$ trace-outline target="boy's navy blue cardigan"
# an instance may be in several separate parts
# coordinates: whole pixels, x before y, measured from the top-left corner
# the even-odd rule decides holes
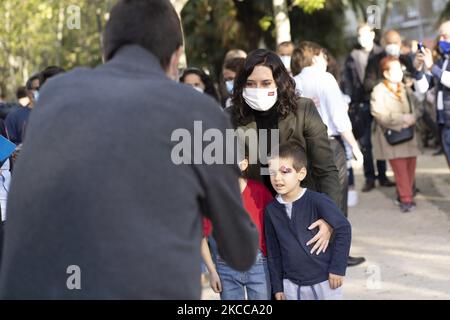
[[[340,210],[328,196],[313,191],[307,190],[301,198],[293,203],[291,220],[287,215],[284,205],[275,200],[268,205],[265,212],[264,225],[268,255],[268,263],[273,293],[283,292],[283,279],[288,279],[300,286],[314,285],[329,279],[329,273],[344,276],[351,243],[351,225]],[[319,230],[308,230],[308,227],[319,219],[323,219],[333,228],[334,242],[330,244],[326,252],[319,255],[309,253],[314,245],[309,246],[305,245]]]

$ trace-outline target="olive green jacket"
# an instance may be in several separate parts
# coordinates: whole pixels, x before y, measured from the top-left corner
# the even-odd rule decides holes
[[[280,140],[280,144],[292,141],[298,142],[306,152],[308,159],[308,175],[302,185],[318,192],[324,193],[331,197],[339,207],[341,200],[341,188],[338,178],[338,172],[334,158],[334,154],[331,148],[326,126],[323,122],[312,100],[305,98],[298,98],[298,107],[296,113],[291,113],[284,119],[280,119],[278,125]],[[257,125],[253,115],[252,115],[245,121],[246,125],[239,125],[233,118],[230,107],[226,110],[230,116],[235,129],[242,129],[245,131],[250,129],[257,130]],[[259,164],[250,164],[248,172],[249,178],[261,181],[262,179]]]

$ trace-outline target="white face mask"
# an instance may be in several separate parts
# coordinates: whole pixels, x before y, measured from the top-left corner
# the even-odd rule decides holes
[[[243,97],[248,105],[253,109],[257,111],[268,111],[274,106],[277,101],[278,96],[277,93],[277,88],[266,89],[260,88],[245,88],[243,92]]]
[[[288,55],[284,56],[280,56],[281,59],[285,67],[288,71],[291,69],[291,56],[287,56]]]
[[[398,83],[402,82],[404,75],[403,71],[395,69],[390,71],[389,74],[390,79],[389,80],[394,83]]]
[[[358,37],[358,42],[361,46],[361,47],[365,48],[369,48],[369,47],[373,46],[373,38],[369,35],[364,35],[366,36],[362,36]]]
[[[400,55],[401,48],[400,47],[398,44],[388,44],[385,49],[386,53],[390,56],[399,57]]]

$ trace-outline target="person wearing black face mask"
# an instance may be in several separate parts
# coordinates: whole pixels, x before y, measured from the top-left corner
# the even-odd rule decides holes
[[[450,168],[450,62],[450,19],[440,25],[439,32],[439,40],[438,44],[441,58],[434,63],[432,53],[428,48],[423,48],[422,52],[417,54],[414,63],[417,70],[415,86],[416,90],[421,93],[425,93],[432,87],[436,87],[436,99],[437,117],[438,123],[441,129],[441,135],[443,148]]]

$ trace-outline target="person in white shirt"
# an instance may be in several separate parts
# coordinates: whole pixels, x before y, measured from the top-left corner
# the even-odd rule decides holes
[[[336,165],[339,171],[339,178],[342,189],[342,196],[341,209],[347,218],[348,215],[348,185],[347,162],[344,142],[347,142],[350,147],[356,161],[355,166],[360,168],[363,163],[363,155],[355,138],[352,131],[352,125],[348,113],[348,106],[343,97],[342,93],[336,80],[332,74],[327,72],[327,58],[325,49],[313,42],[307,41],[302,41],[293,53],[291,63],[291,68],[296,84],[296,88],[301,96],[312,99],[315,103],[322,120],[328,128],[328,134],[331,141],[331,145],[334,150]],[[365,258],[357,258],[349,257],[349,265],[356,265],[363,262]]]

